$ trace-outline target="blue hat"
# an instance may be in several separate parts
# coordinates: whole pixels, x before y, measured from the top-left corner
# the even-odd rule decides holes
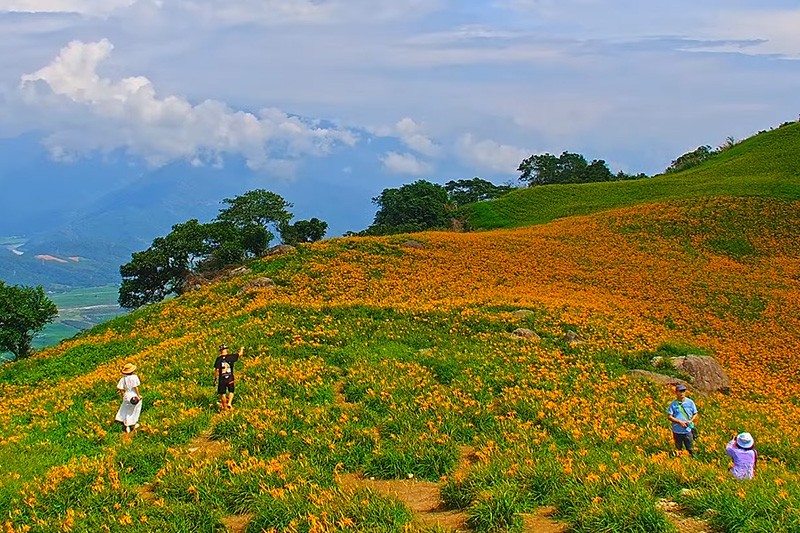
[[[687,390],[687,387],[684,385],[679,383],[674,390],[682,392]]]
[[[754,440],[751,434],[747,432],[743,432],[738,434],[736,438],[736,442],[739,447],[744,449],[748,449],[752,448],[754,444]]]

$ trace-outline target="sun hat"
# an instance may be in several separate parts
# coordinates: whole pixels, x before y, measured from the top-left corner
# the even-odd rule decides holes
[[[685,385],[681,384],[677,384],[677,385],[675,388],[676,391],[682,392],[687,390],[687,388]]]
[[[121,371],[122,374],[131,374],[135,372],[137,367],[132,363],[128,363],[123,366],[123,367]]]
[[[746,449],[752,448],[754,444],[754,440],[751,434],[747,432],[743,432],[737,435],[736,440],[737,445],[741,448]]]

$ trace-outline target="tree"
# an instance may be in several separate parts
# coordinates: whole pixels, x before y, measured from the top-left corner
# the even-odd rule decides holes
[[[477,176],[469,180],[448,181],[445,186],[450,198],[451,202],[457,206],[462,206],[467,204],[496,198],[509,192],[515,188],[509,185],[498,186]]]
[[[453,207],[450,201],[447,190],[442,186],[425,180],[419,180],[411,184],[407,184],[395,189],[384,189],[380,195],[371,200],[379,207],[372,225],[363,233],[374,235],[420,231],[447,227]]]
[[[31,345],[35,334],[42,330],[45,325],[53,321],[59,312],[56,305],[46,296],[42,287],[9,286],[0,280],[0,351],[12,352],[17,359],[25,358],[31,354],[32,350]]]
[[[292,216],[287,210],[291,205],[275,193],[260,189],[250,191],[239,197],[223,200],[229,207],[222,209],[216,219],[208,223],[201,223],[194,219],[173,226],[168,236],[155,238],[150,247],[143,251],[133,253],[131,261],[120,267],[122,282],[119,293],[119,302],[122,307],[135,308],[160,301],[171,295],[179,295],[185,293],[190,275],[213,273],[229,265],[238,264],[247,259],[263,255],[274,236],[269,227],[278,228],[288,223]]]
[[[700,147],[691,152],[687,152],[671,162],[669,166],[664,172],[668,174],[683,171],[699,165],[704,162],[716,153],[708,144]]]
[[[324,237],[328,227],[327,223],[317,218],[313,218],[309,220],[299,220],[292,224],[286,223],[279,227],[283,243],[293,245],[300,243],[307,243],[319,241]]]
[[[193,219],[183,223],[174,225],[171,232],[165,237],[156,237],[148,249],[132,254],[132,261],[119,267],[122,278],[118,302],[124,308],[135,308],[162,300],[171,294],[181,294],[185,291],[188,275],[209,258],[211,251],[210,234],[212,228]]]
[[[627,179],[636,179],[647,176],[640,174],[631,176],[621,172],[615,175],[610,170],[606,162],[602,159],[594,160],[589,163],[583,155],[571,153],[565,151],[558,157],[548,153],[531,156],[521,162],[518,168],[520,173],[519,181],[526,183],[530,186],[556,184],[602,182]]]

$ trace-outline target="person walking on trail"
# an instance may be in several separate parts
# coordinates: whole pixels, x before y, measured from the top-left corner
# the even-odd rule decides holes
[[[687,387],[679,383],[675,388],[676,399],[671,402],[667,410],[668,419],[672,424],[672,430],[675,447],[679,452],[682,448],[688,452],[690,456],[694,456],[694,441],[696,437],[695,423],[698,416],[698,411],[696,405],[690,398],[686,397]]]
[[[126,433],[130,433],[133,430],[139,427],[138,421],[141,413],[142,405],[141,396],[139,389],[141,383],[139,377],[135,374],[136,366],[130,363],[126,363],[121,370],[122,376],[117,385],[117,389],[122,397],[122,402],[114,420],[123,424]]]
[[[754,440],[751,434],[746,431],[734,436],[730,442],[726,445],[726,453],[733,459],[733,465],[730,469],[731,474],[736,478],[742,480],[754,478],[755,474],[758,455],[754,447]]]
[[[217,384],[217,391],[220,396],[220,408],[224,410],[229,410],[233,408],[232,404],[234,397],[235,388],[234,365],[238,360],[240,356],[244,355],[244,347],[241,346],[237,354],[229,354],[227,345],[223,344],[220,347],[220,354],[216,359],[214,365],[215,372],[214,379]]]

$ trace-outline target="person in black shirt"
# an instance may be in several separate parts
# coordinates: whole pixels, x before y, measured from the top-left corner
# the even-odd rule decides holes
[[[231,410],[234,397],[235,386],[234,369],[234,364],[244,353],[244,347],[240,347],[238,354],[229,354],[227,345],[223,344],[220,347],[220,354],[216,359],[214,363],[214,379],[217,384],[217,391],[220,396],[221,401],[220,405],[221,409]]]

